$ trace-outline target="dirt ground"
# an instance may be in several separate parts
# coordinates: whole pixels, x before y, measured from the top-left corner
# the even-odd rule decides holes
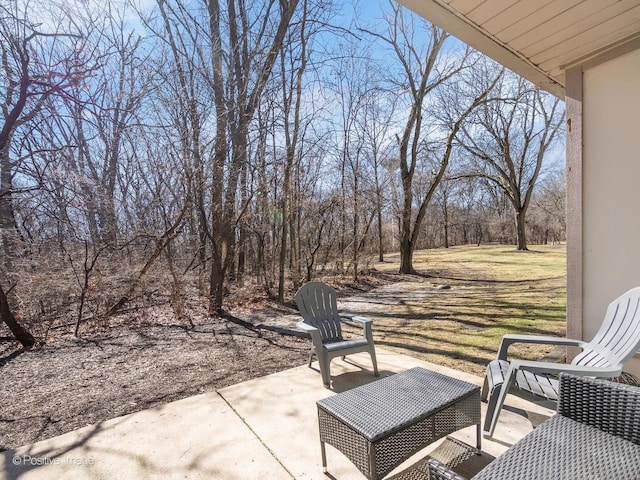
[[[224,318],[213,318],[207,315],[204,305],[188,305],[185,317],[189,320],[177,320],[169,305],[140,309],[132,313],[113,317],[107,325],[86,325],[80,340],[72,336],[72,326],[49,331],[45,344],[25,351],[21,350],[16,342],[0,340],[0,452],[71,431],[80,427],[241,382],[303,364],[307,360],[309,341],[293,334],[298,316],[293,304],[283,306],[263,300],[253,304],[245,299],[237,299],[230,303],[229,315]],[[354,285],[346,282],[340,290],[340,296],[366,291],[387,282],[382,278],[370,277]],[[8,332],[0,328],[0,337],[8,336]]]

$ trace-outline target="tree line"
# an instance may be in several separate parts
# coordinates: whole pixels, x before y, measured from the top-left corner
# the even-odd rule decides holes
[[[206,297],[210,314],[222,314],[229,287],[249,282],[283,303],[290,292],[325,269],[358,276],[374,257],[383,262],[386,251],[401,251],[401,273],[413,273],[412,256],[417,248],[498,241],[527,249],[528,237],[537,242],[561,241],[564,234],[564,176],[556,156],[562,145],[562,103],[391,1],[366,14],[356,2],[353,16],[338,15],[347,3],[328,0],[198,0],[112,1],[102,4],[11,0],[0,4],[0,105],[0,239],[1,245],[0,316],[14,337],[27,346],[36,340],[24,326],[73,318],[76,336],[83,321],[115,315],[137,299],[165,294],[179,317],[191,292]]]

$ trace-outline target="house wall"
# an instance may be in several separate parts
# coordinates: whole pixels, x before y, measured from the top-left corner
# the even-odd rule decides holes
[[[568,275],[569,291],[581,285],[581,305],[572,307],[582,312],[581,325],[577,325],[580,315],[568,311],[568,332],[580,333],[583,339],[590,340],[596,333],[609,302],[632,287],[640,285],[640,49],[630,50],[626,48],[591,60],[578,67],[582,73],[582,128],[581,135],[582,163],[581,167],[582,189],[578,192],[579,182],[568,182],[568,195],[575,198],[570,204],[576,205],[581,197],[581,233],[576,231],[580,227],[574,220],[574,239],[581,237],[582,247],[568,252]],[[635,357],[624,369],[640,376],[640,358]],[[580,81],[574,70],[567,73],[567,80]],[[579,91],[578,85],[567,85],[568,97],[571,90]],[[568,166],[577,167],[575,158],[568,158]],[[574,144],[573,153],[568,148],[568,157],[581,147]],[[568,101],[567,110],[569,120],[572,108]],[[581,268],[576,266],[580,260],[576,255],[581,255]],[[581,281],[576,271],[581,269]]]

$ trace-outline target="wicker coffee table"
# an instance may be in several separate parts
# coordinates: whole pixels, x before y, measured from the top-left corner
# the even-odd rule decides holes
[[[481,449],[480,406],[480,390],[478,386],[418,367],[379,380],[330,397],[317,402],[323,468],[327,471],[325,442],[342,452],[369,479],[373,480],[382,478],[412,455],[429,444],[467,426],[477,425],[477,450]]]

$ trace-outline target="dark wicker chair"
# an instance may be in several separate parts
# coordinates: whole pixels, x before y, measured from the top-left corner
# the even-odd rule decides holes
[[[640,388],[606,380],[561,373],[559,387],[558,413],[535,429],[476,475],[472,480],[494,480],[509,479],[530,480],[543,478],[568,479],[595,479],[614,478],[618,480],[638,480],[640,476]],[[429,479],[442,480],[467,480],[434,459],[428,461]]]

